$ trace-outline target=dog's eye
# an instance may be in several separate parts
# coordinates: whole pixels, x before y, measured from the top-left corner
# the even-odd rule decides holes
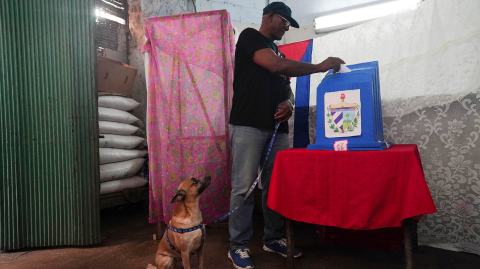
[[[198,181],[194,179],[193,179],[192,178],[193,184],[194,185],[198,183]]]

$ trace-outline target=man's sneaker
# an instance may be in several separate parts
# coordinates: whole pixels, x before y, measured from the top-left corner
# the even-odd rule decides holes
[[[278,253],[284,257],[287,257],[287,247],[286,240],[287,239],[283,238],[282,239],[276,240],[270,243],[264,243],[263,249],[268,252]],[[298,249],[294,247],[293,251],[294,253],[294,258],[302,257],[302,253]]]
[[[253,269],[254,267],[253,262],[250,256],[250,250],[247,248],[242,248],[240,249],[230,249],[228,253],[228,257],[232,260],[234,267],[238,269]]]

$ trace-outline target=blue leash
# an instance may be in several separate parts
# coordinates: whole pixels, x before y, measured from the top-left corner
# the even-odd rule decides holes
[[[261,177],[264,167],[272,149],[274,142],[280,124],[277,120],[275,127],[275,129],[270,142],[269,147],[267,151],[265,159],[259,174],[247,193],[241,205],[235,208],[226,214],[211,223],[215,223],[223,220],[230,216],[230,215],[240,207],[244,205],[243,204],[252,192],[258,183],[258,182]],[[176,249],[170,241],[168,235],[168,229],[173,231],[181,234],[190,232],[201,228],[202,234],[201,243],[199,248],[192,254],[196,254],[203,246],[204,242],[204,233],[203,222],[198,225],[187,229],[180,229],[172,227],[168,225],[166,232],[166,240],[168,244],[171,249],[180,253],[180,251]]]
[[[272,149],[277,132],[278,128],[279,128],[280,122],[276,121],[275,129],[268,148],[265,159],[259,174],[252,186],[250,188],[245,197],[241,205],[235,208],[229,212],[215,220],[211,223],[214,223],[225,220],[228,217],[235,211],[240,207],[244,205],[243,204],[252,192],[258,183],[258,182],[261,177],[264,167]]]

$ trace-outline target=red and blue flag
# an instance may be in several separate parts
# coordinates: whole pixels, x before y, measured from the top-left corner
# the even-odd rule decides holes
[[[294,91],[295,95],[294,131],[293,134],[293,148],[301,148],[306,147],[309,143],[309,114],[310,92],[310,75],[306,76],[302,76],[291,80],[292,84],[291,86]],[[311,63],[312,59],[312,55],[313,39],[284,45],[279,45],[279,48],[286,57],[286,58],[303,62]]]

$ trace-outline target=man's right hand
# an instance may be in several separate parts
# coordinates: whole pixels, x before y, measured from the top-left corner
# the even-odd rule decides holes
[[[340,70],[340,65],[345,63],[343,60],[337,57],[329,57],[321,63],[319,65],[321,72],[326,72],[330,69],[331,69],[335,70],[333,72],[334,74]]]

